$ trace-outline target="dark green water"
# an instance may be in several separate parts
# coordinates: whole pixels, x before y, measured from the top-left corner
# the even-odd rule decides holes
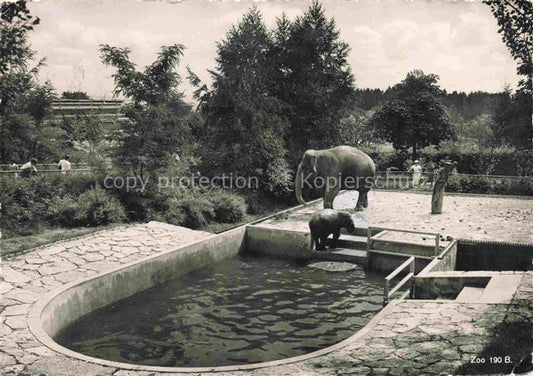
[[[359,330],[381,309],[383,276],[366,272],[361,269],[347,272],[333,273],[319,270],[287,260],[236,257],[193,272],[96,312],[65,329],[54,339],[61,345],[89,356],[121,362],[161,366],[188,366],[193,367],[235,365],[276,360],[300,355],[324,348],[347,338]]]

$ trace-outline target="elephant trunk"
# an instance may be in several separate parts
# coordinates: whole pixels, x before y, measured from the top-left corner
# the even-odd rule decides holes
[[[302,178],[303,172],[300,164],[298,168],[296,176],[295,187],[295,191],[296,197],[299,203],[303,205],[306,205],[306,203],[303,199],[302,194]]]

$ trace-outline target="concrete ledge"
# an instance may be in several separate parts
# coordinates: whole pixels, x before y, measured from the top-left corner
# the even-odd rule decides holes
[[[68,284],[39,300],[29,313],[28,322],[30,330],[42,343],[56,351],[79,359],[95,361],[94,359],[72,351],[57,344],[52,337],[65,327],[82,317],[98,309],[121,300],[205,265],[215,262],[220,259],[236,255],[242,250],[244,236],[246,229],[244,226],[220,235],[214,235],[204,239],[186,244],[181,247],[152,256],[115,268],[103,273]],[[98,360],[101,365],[106,361]]]

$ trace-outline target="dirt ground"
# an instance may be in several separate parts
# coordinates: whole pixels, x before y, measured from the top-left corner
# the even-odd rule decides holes
[[[369,207],[362,212],[354,213],[356,227],[375,226],[411,230],[434,232],[455,238],[465,238],[483,240],[491,240],[533,243],[533,198],[514,198],[482,196],[466,196],[446,195],[444,200],[443,213],[436,215],[430,214],[431,204],[431,195],[424,194],[397,192],[375,191],[369,193]],[[287,221],[282,227],[303,230],[308,230],[307,221],[314,212],[323,207],[321,203],[307,207],[276,220],[266,221],[267,225],[276,227],[281,226],[280,220]],[[334,209],[354,209],[357,198],[357,192],[350,191],[339,194],[334,203]]]

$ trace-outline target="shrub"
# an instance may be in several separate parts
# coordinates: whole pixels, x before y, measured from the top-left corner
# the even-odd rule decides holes
[[[183,225],[192,229],[197,229],[205,225],[214,218],[214,209],[213,204],[206,196],[198,195],[195,197],[191,195],[186,197],[179,201],[179,206],[185,215]]]
[[[78,212],[75,219],[81,224],[89,226],[95,226],[124,221],[126,217],[123,207],[118,200],[108,194],[105,190],[98,186],[97,186],[84,193],[77,198]]]
[[[187,220],[187,215],[184,208],[183,208],[182,204],[178,199],[174,198],[170,198],[167,203],[168,207],[164,213],[162,213],[162,216],[166,222],[176,225],[180,225],[184,224]]]
[[[51,224],[56,225],[67,227],[74,227],[79,225],[78,214],[79,210],[79,206],[77,202],[74,198],[70,196],[53,199],[49,207],[49,215],[48,220]]]
[[[226,191],[213,191],[212,195],[210,195],[210,201],[212,202],[214,209],[214,217],[216,221],[226,223],[235,223],[240,221],[243,219],[246,212],[246,205],[243,198],[239,196]]]

